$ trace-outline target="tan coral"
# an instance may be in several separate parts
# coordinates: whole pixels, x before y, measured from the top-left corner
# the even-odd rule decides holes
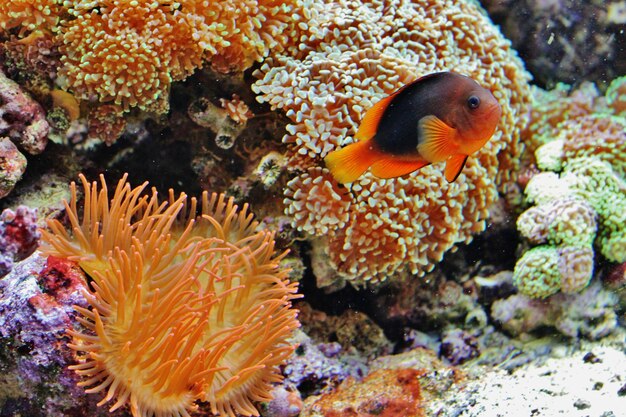
[[[337,185],[328,171],[319,167],[314,167],[308,172],[293,179],[288,183],[285,193],[286,214],[290,216],[299,229],[314,235],[323,235],[334,229],[345,227],[349,218],[350,198],[344,188]]]
[[[560,131],[555,140],[563,139],[564,160],[570,160],[582,157],[590,157],[610,163],[617,173],[626,178],[626,131],[626,120],[616,117],[593,115],[587,115],[562,123]]]
[[[268,55],[270,51],[277,53],[281,52],[289,39],[295,36],[296,26],[297,21],[301,14],[301,2],[297,0],[226,0],[224,1],[188,1],[189,5],[196,16],[196,31],[201,43],[205,47],[207,60],[215,70],[222,72],[242,71],[248,68],[256,61],[260,61]]]
[[[241,100],[239,96],[234,93],[231,99],[219,99],[223,109],[227,112],[229,117],[236,122],[240,124],[245,124],[253,115],[247,104]]]
[[[286,54],[272,54],[254,75],[259,79],[253,86],[259,100],[285,112],[290,121],[283,141],[289,145],[290,169],[305,171],[295,178],[293,184],[303,184],[324,172],[312,168],[322,166],[322,158],[337,147],[352,142],[362,116],[373,104],[402,85],[434,71],[452,70],[469,75],[491,90],[503,106],[503,116],[496,135],[477,155],[473,156],[457,182],[449,185],[442,178],[440,166],[427,167],[405,178],[383,181],[366,174],[349,189],[350,201],[342,204],[341,208],[349,207],[349,220],[339,222],[327,231],[331,260],[340,273],[357,283],[382,280],[405,266],[419,276],[430,270],[457,243],[470,241],[473,234],[484,230],[488,208],[496,200],[498,191],[510,187],[522,148],[518,134],[526,119],[526,107],[529,101],[528,75],[507,42],[474,2],[445,0],[393,1],[366,1],[340,0],[331,2],[308,0],[305,6],[301,37],[292,43]],[[318,216],[301,204],[295,212],[289,195],[287,213],[299,213],[295,224],[302,230],[319,235],[323,229],[316,230],[310,221]],[[298,198],[303,201],[316,201],[319,197],[304,195]]]

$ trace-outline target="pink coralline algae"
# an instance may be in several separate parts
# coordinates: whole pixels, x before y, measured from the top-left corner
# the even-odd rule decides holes
[[[47,143],[47,136],[49,129],[44,109],[35,101],[22,91],[18,84],[8,78],[0,71],[0,136],[4,136],[8,137],[21,149],[31,154],[38,154],[43,151]]]
[[[33,253],[38,245],[40,235],[36,223],[37,219],[36,210],[24,206],[20,206],[14,211],[6,208],[0,215],[0,277],[4,275],[10,271],[14,262],[21,261]]]
[[[303,402],[299,393],[295,390],[288,390],[282,386],[277,386],[272,392],[273,399],[263,408],[263,417],[297,417],[303,409]]]
[[[84,390],[76,385],[78,378],[66,367],[74,361],[72,351],[65,345],[69,338],[65,332],[75,322],[73,305],[87,306],[81,290],[84,286],[84,275],[73,263],[63,260],[42,257],[38,251],[23,261],[16,263],[10,273],[0,279],[0,362],[3,382],[15,388],[8,391],[3,390],[3,403],[0,414],[10,409],[10,415],[26,415],[34,417],[63,416],[71,417],[88,415],[93,417],[106,415],[106,410],[100,411],[95,405],[95,400],[84,394]]]
[[[299,346],[292,357],[288,359],[283,371],[285,386],[295,387],[302,393],[306,395],[313,394],[318,394],[331,388],[350,376],[358,379],[363,377],[368,371],[365,358],[343,351],[338,344],[332,344],[316,343],[302,331],[296,331],[293,339]]]
[[[0,198],[6,196],[20,179],[26,167],[26,160],[18,149],[33,154],[41,153],[47,144],[49,128],[44,109],[35,101],[22,91],[18,84],[8,78],[0,70]]]
[[[26,169],[27,161],[25,157],[10,139],[5,137],[0,137],[0,198],[4,197],[11,192],[15,185],[21,178]]]

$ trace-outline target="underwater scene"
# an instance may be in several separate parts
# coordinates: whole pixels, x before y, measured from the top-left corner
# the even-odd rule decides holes
[[[499,417],[626,417],[626,0],[5,0],[0,3],[0,417]]]

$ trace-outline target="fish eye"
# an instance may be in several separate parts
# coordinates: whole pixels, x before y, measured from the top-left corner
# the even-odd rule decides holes
[[[473,110],[474,109],[478,108],[480,104],[480,100],[479,97],[473,95],[468,98],[467,103],[468,107]]]

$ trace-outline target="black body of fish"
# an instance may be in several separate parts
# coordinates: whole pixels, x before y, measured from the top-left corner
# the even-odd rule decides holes
[[[381,151],[395,155],[409,155],[417,153],[417,146],[419,142],[418,122],[422,118],[429,115],[434,115],[444,121],[447,119],[444,115],[446,107],[450,105],[441,94],[442,88],[446,88],[457,74],[444,73],[435,73],[421,78],[404,88],[394,97],[385,110],[381,118],[373,141]]]

